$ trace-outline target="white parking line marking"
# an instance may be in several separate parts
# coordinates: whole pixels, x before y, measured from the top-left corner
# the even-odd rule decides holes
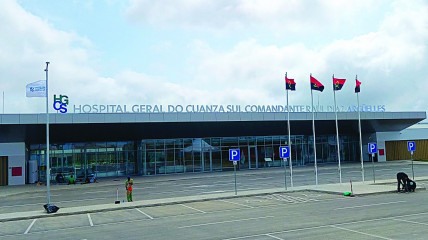
[[[152,187],[146,186],[148,187],[142,187],[132,188],[135,189],[142,189],[140,190],[145,189],[154,189],[158,187]]]
[[[335,172],[333,173],[318,173],[318,175],[334,175],[339,174]]]
[[[220,201],[228,203],[237,205],[246,207],[251,208],[255,208],[253,206],[242,204],[229,201],[225,200],[217,200]]]
[[[260,190],[260,188],[240,188],[241,191],[252,190]],[[232,191],[234,190],[230,191],[230,192],[234,192]]]
[[[87,199],[72,200],[60,201],[58,203],[76,202],[89,201],[95,200],[93,201],[98,200],[103,200],[108,198],[89,198]]]
[[[366,233],[358,231],[345,228],[336,226],[334,225],[330,226],[330,227],[339,229],[351,232],[360,234],[368,236],[382,239],[391,240],[393,239],[389,238],[388,238],[377,235]]]
[[[283,239],[278,237],[268,234],[265,235],[268,236],[272,238],[280,240],[285,240]]]
[[[94,226],[93,222],[89,213],[87,213],[87,214],[89,221],[91,227]]]
[[[136,209],[136,210],[148,217],[150,219],[155,219],[153,217],[149,215],[137,208]]]
[[[194,185],[196,186],[192,186],[182,187],[185,188],[201,188],[212,187],[209,185]]]
[[[319,201],[316,199],[308,198],[304,198],[296,196],[289,196],[289,198],[295,200],[299,202],[304,202],[315,201]]]
[[[290,203],[297,203],[314,202],[319,201],[319,200],[307,197],[303,197],[286,195],[276,194],[271,194],[273,195],[263,196],[256,196],[254,197],[265,199],[273,200],[278,201],[282,201]]]
[[[193,192],[196,190],[192,189],[184,189],[180,190],[170,191],[156,192],[149,193],[152,195],[160,195],[174,193],[181,192],[179,193],[188,192]],[[136,189],[135,187],[134,189]]]
[[[34,224],[37,220],[38,219],[34,219],[30,225],[29,226],[24,233],[24,234],[28,234],[28,233]]]
[[[316,195],[312,194],[301,194],[306,197],[312,196],[310,197],[320,197],[323,195],[321,194]]]
[[[43,196],[42,194],[41,196],[38,196],[26,197],[26,199],[43,198],[46,198],[46,195]],[[52,197],[56,197],[61,195],[49,195]]]
[[[112,191],[108,191],[104,190],[106,191],[97,191],[87,192],[83,192],[83,194],[90,194],[101,193],[105,193],[110,192]]]
[[[252,238],[262,236],[266,236],[266,234],[278,234],[294,232],[302,231],[311,230],[329,227],[334,226],[346,225],[371,222],[387,220],[393,220],[399,217],[400,218],[407,217],[424,215],[428,215],[428,212],[424,212],[422,213],[408,214],[404,215],[400,215],[393,217],[382,217],[384,218],[371,219],[361,220],[349,222],[337,224],[333,224],[323,225],[311,227],[300,228],[288,230],[272,232],[260,234],[249,235],[237,237],[222,239],[225,240],[232,240],[239,239]]]
[[[228,181],[216,181],[211,184],[216,184],[227,183],[231,183]]]
[[[184,204],[180,204],[180,205],[193,210],[203,213],[207,213],[206,212],[192,207],[191,207]]]
[[[378,172],[383,171],[391,171],[394,169],[377,169],[375,171],[377,172],[380,171]]]
[[[203,192],[202,191],[203,194],[216,193],[223,193],[227,191],[217,190],[217,191]]]
[[[406,220],[400,219],[392,219],[392,220],[404,222],[416,224],[420,225],[424,225],[428,226],[428,223],[424,223],[413,221]]]
[[[391,204],[404,203],[407,201],[398,201],[394,202],[389,202],[373,204],[363,205],[347,207],[337,208],[333,210],[351,209],[354,208],[368,207],[373,206],[386,205]]]
[[[247,179],[251,181],[261,180],[272,179],[275,177],[265,177],[261,178],[255,178]]]
[[[245,221],[256,220],[261,219],[272,218],[275,216],[267,216],[263,217],[251,218],[244,219],[240,219],[224,221],[215,222],[199,224],[183,226],[177,228],[187,228],[203,226],[213,225],[226,223],[237,222]]]

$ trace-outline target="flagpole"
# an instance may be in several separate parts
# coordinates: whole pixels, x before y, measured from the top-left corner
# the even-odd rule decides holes
[[[44,70],[46,73],[46,121],[46,168],[46,173],[47,199],[47,203],[49,206],[50,202],[50,158],[49,151],[50,153],[49,144],[50,146],[49,139],[49,115],[48,111],[49,101],[48,102],[49,97],[49,93],[48,88],[49,90],[48,83],[48,66],[50,62],[46,62],[46,69]]]
[[[318,185],[318,177],[317,164],[316,147],[316,143],[315,138],[316,140],[315,131],[315,125],[314,121],[315,121],[314,115],[313,98],[313,92],[311,83],[310,82],[311,90],[311,95],[312,113],[312,122],[313,136],[314,158],[315,176],[316,185]],[[311,74],[310,75],[311,77]]]
[[[4,97],[4,90],[3,93],[3,115],[4,113],[4,104],[5,106]]]
[[[333,76],[333,89],[334,95],[335,113],[335,117],[336,131],[337,149],[338,163],[339,179],[341,184],[342,182],[342,178],[341,165],[340,152],[340,148],[338,128],[337,111],[336,97],[335,92],[336,92],[335,88],[334,79],[334,73]]]
[[[357,96],[358,112],[358,117],[359,135],[360,149],[361,167],[362,180],[363,182],[365,181],[364,174],[364,166],[362,144],[362,139],[361,122],[360,111],[359,96],[359,92],[357,92]],[[357,79],[357,74],[356,77],[356,82],[358,78]]]
[[[291,143],[290,126],[290,120],[289,101],[288,94],[289,90],[287,89],[286,89],[287,107],[287,122],[288,134],[288,138],[289,154],[289,161],[290,173],[290,177],[291,187],[293,187],[293,178],[292,161],[292,157],[291,152],[292,154],[291,147]],[[286,73],[286,80],[287,78],[287,71]]]

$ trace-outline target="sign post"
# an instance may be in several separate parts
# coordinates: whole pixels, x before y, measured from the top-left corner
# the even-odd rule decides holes
[[[375,184],[375,170],[374,161],[375,155],[377,152],[377,144],[373,142],[372,143],[368,143],[368,153],[371,154],[372,158],[372,162],[373,176],[373,180]]]
[[[409,151],[411,155],[412,171],[412,176],[413,180],[415,180],[414,177],[414,172],[413,157],[413,153],[416,149],[416,145],[415,141],[408,141],[407,144],[408,151]]]
[[[237,188],[236,173],[236,169],[237,161],[241,160],[240,159],[240,149],[229,149],[229,161],[233,161],[234,168],[234,172],[235,188],[235,195],[237,195]]]
[[[285,190],[287,190],[286,172],[286,168],[287,158],[290,158],[290,151],[289,146],[280,146],[279,148],[280,156],[284,161],[284,173],[285,179],[284,177],[285,181]]]

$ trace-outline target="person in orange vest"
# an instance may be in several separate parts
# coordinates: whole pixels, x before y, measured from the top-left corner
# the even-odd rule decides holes
[[[125,184],[126,189],[127,193],[127,200],[128,202],[132,202],[133,201],[132,199],[133,183],[133,179],[129,176],[128,176],[126,181]]]

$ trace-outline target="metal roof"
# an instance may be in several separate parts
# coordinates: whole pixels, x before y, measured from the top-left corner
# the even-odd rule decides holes
[[[103,113],[98,114],[94,113],[87,114],[77,113],[59,114],[55,113],[49,114],[50,126],[50,141],[55,142],[108,141],[123,141],[147,139],[175,138],[217,137],[240,136],[254,136],[287,135],[287,113],[253,113],[243,112],[241,113]],[[11,142],[24,141],[30,143],[44,143],[46,133],[46,114],[0,114],[0,142]],[[396,131],[400,131],[426,119],[426,112],[361,112],[362,132],[366,133]],[[303,113],[290,113],[291,135],[312,135],[312,113]],[[316,135],[335,134],[335,112],[317,112],[315,115]],[[339,134],[358,134],[358,112],[338,112]]]

